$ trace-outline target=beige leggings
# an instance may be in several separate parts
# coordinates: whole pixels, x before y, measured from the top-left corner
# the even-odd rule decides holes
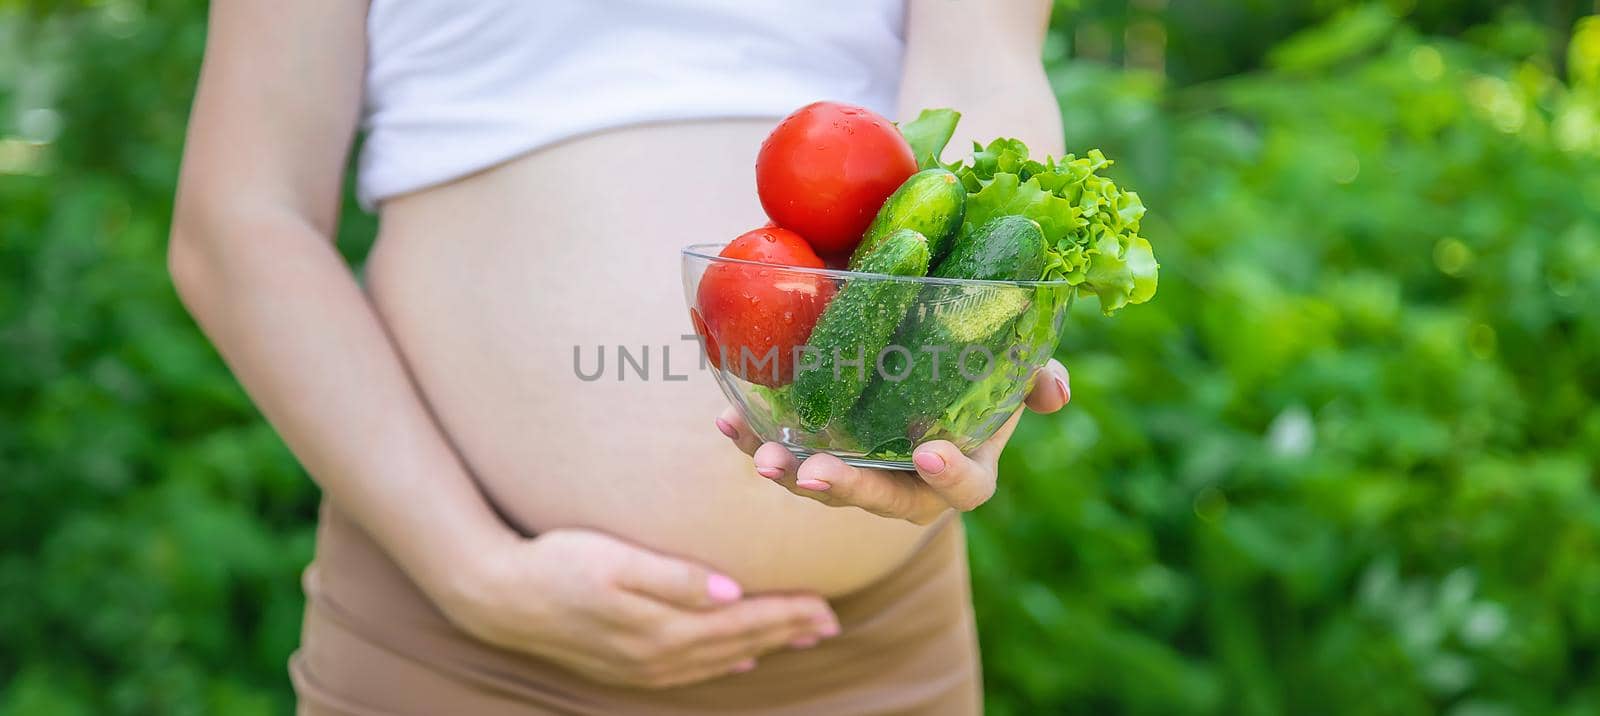
[[[547,714],[975,714],[981,712],[978,661],[961,522],[951,518],[930,532],[925,543],[896,571],[860,591],[832,601],[842,625],[842,634],[810,649],[778,652],[764,657],[755,671],[668,690],[639,690],[596,684],[539,659],[480,643],[451,625],[360,528],[331,505],[324,503],[315,559],[303,580],[308,598],[301,646],[289,662],[301,714],[456,714],[489,716]]]

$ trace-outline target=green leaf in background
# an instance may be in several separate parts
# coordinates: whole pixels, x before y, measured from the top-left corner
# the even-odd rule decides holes
[[[953,134],[961,113],[947,108],[937,109],[922,109],[916,119],[899,125],[899,130],[910,146],[917,161],[919,170],[932,168],[940,166],[940,156]]]
[[[1379,45],[1394,29],[1398,22],[1392,10],[1384,5],[1374,3],[1346,9],[1322,27],[1300,34],[1273,50],[1270,57],[1275,66],[1293,72],[1307,72],[1319,70],[1366,52]]]

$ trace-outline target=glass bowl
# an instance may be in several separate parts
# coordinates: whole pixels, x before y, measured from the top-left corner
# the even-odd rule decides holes
[[[1031,386],[1034,372],[1051,357],[1075,290],[1066,282],[1014,282],[893,276],[838,270],[790,267],[719,257],[723,244],[699,244],[682,249],[683,285],[691,319],[712,371],[725,395],[761,440],[781,443],[800,459],[822,451],[858,466],[913,470],[910,455],[915,444],[943,438],[968,453],[993,435],[1019,406]],[[812,331],[819,320],[847,330]],[[840,315],[823,317],[830,308]]]

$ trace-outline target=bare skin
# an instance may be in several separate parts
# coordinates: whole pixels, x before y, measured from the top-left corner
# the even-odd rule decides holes
[[[772,649],[804,648],[839,632],[825,597],[857,589],[895,568],[944,506],[919,498],[905,514],[874,508],[870,481],[817,473],[832,486],[826,500],[800,500],[760,478],[709,424],[723,400],[691,359],[675,250],[686,243],[725,239],[762,222],[749,170],[758,143],[774,120],[688,123],[616,130],[550,147],[463,180],[386,202],[364,290],[332,248],[342,174],[358,114],[365,45],[363,5],[356,3],[238,1],[215,4],[175,212],[169,263],[180,295],[261,409],[329,497],[366,529],[454,622],[485,641],[534,654],[602,682],[661,687],[747,670]],[[903,107],[956,106],[966,110],[965,137],[1012,134],[1043,151],[1059,151],[1059,121],[1036,58],[1049,3],[988,4],[936,0],[911,3]],[[679,382],[661,380],[658,351],[651,382],[579,381],[572,369],[572,346],[670,346]],[[946,507],[971,508],[993,488],[992,462],[1004,439],[957,466],[940,484]],[[992,58],[987,71],[971,70],[972,56]],[[954,36],[969,49],[942,53]]]

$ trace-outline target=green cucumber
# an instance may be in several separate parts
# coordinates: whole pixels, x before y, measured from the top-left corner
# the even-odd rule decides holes
[[[881,374],[874,379],[847,418],[847,428],[868,453],[906,455],[950,405],[962,396],[977,376],[1004,368],[1017,357],[1006,354],[1015,340],[1015,321],[1028,307],[1036,292],[1013,286],[932,284],[923,289],[917,308],[902,324],[891,342],[907,351],[891,353]],[[1038,223],[1021,216],[1002,216],[988,223],[969,236],[960,238],[933,275],[941,277],[998,281],[1029,281],[1042,279],[1045,262],[1046,243]],[[885,376],[905,376],[896,382]],[[1001,362],[996,366],[988,365],[989,360]]]
[[[956,241],[949,255],[937,265],[931,275],[944,278],[1007,281],[1030,281],[1042,278],[1046,261],[1047,245],[1038,222],[1020,215],[1006,215],[994,219],[980,227],[971,234]]]
[[[962,225],[967,191],[955,175],[941,167],[918,172],[909,177],[883,204],[853,253],[849,265],[851,270],[863,270],[861,264],[889,234],[901,229],[913,229],[927,238],[931,265],[935,265],[942,259]]]
[[[818,320],[797,363],[793,391],[795,406],[805,430],[819,430],[848,411],[865,389],[876,362],[919,291],[920,283],[867,276],[846,279]],[[859,269],[863,273],[922,277],[927,271],[929,260],[928,240],[916,230],[904,229],[890,233],[864,260]]]

